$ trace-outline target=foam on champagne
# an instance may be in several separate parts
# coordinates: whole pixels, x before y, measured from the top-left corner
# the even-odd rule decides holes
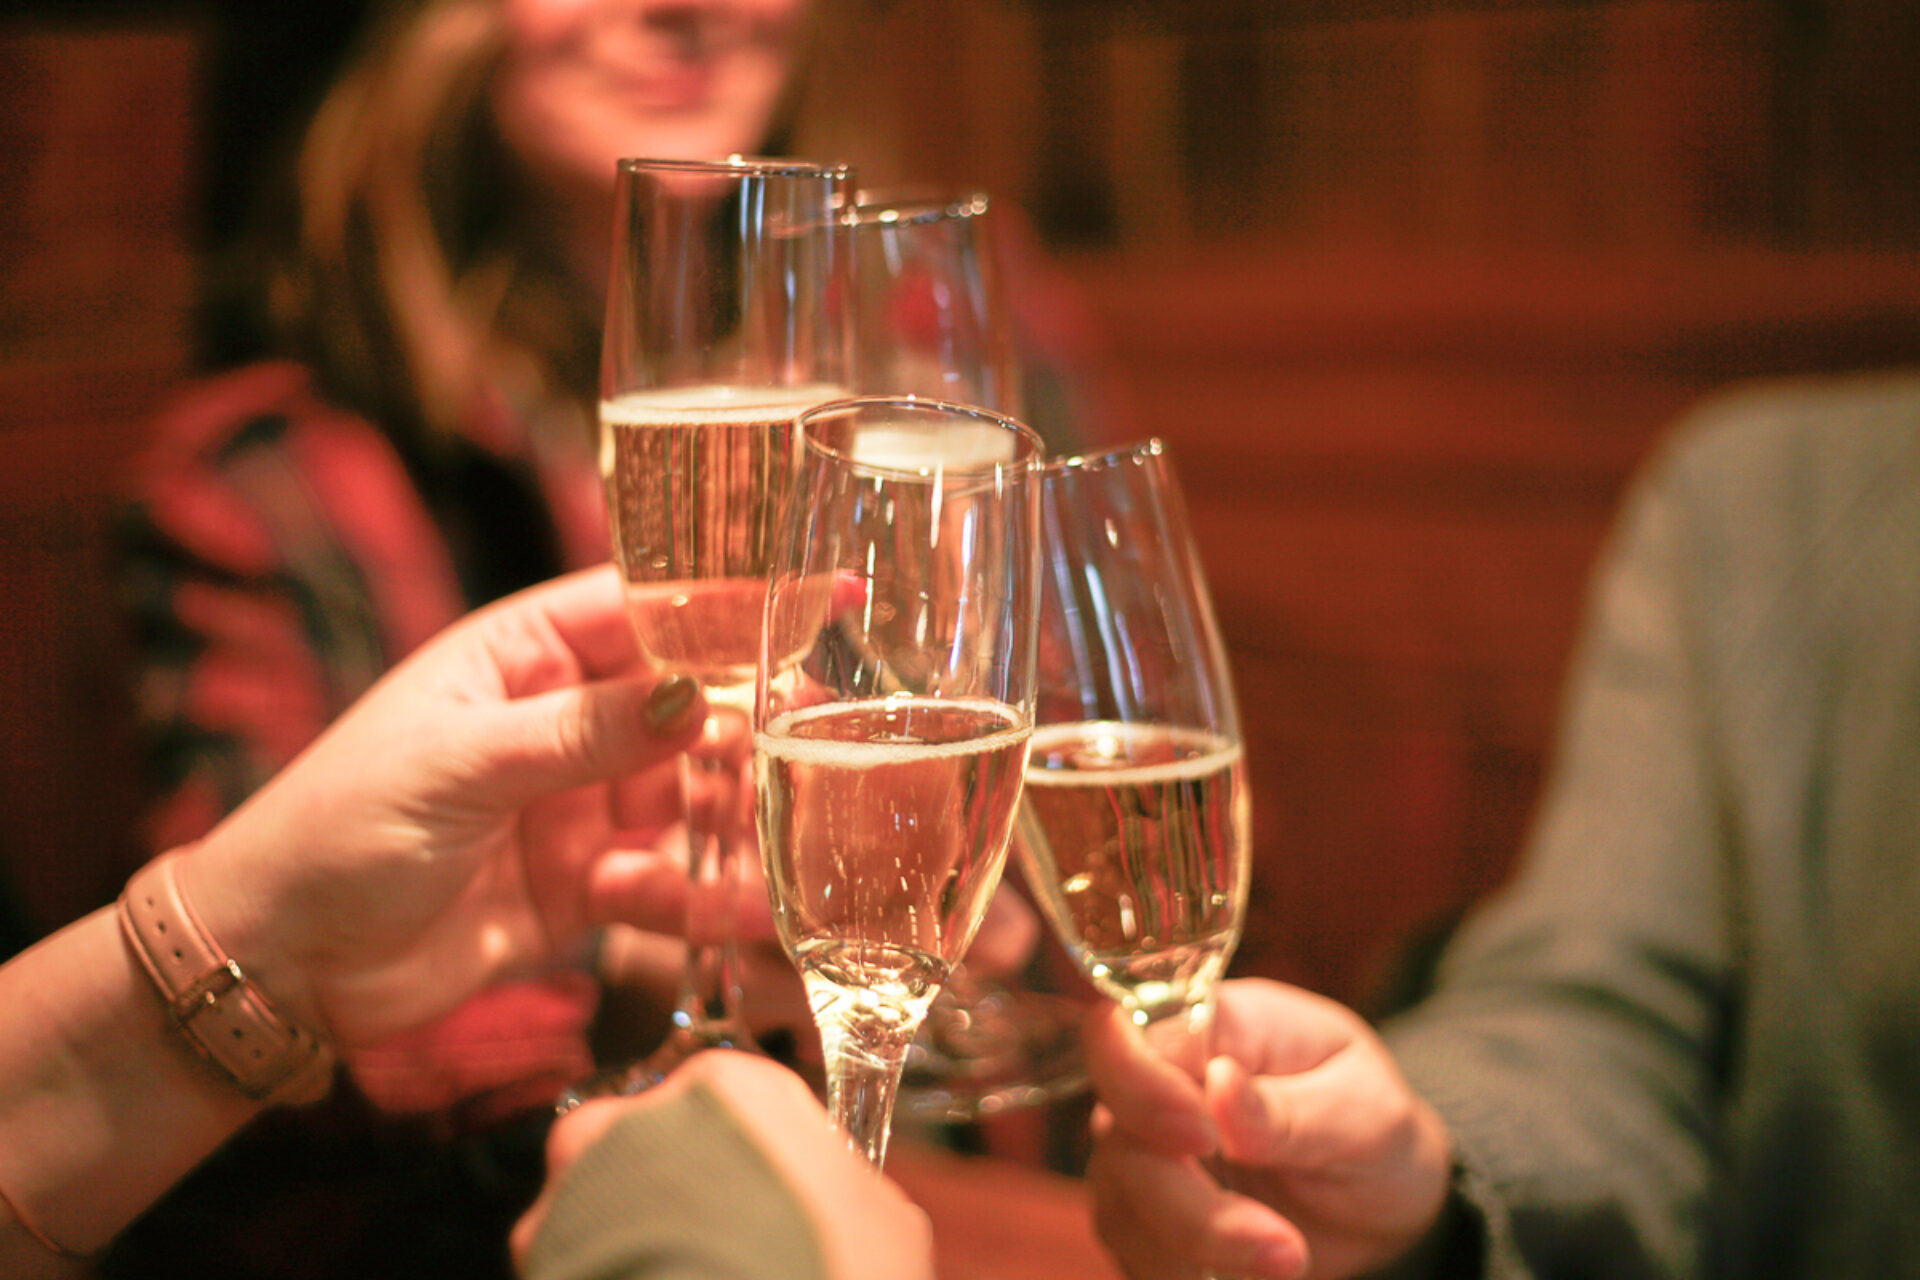
[[[1147,738],[1147,731],[1118,724],[1097,724],[1092,727],[1078,723],[1040,727],[1033,734],[1026,780],[1028,786],[1073,787],[1159,784],[1210,777],[1243,755],[1241,745],[1202,731],[1157,726],[1150,731],[1150,740],[1159,749],[1180,752],[1175,758],[1146,764],[1132,764],[1131,745]],[[1056,763],[1062,748],[1077,748]]]
[[[831,703],[789,711],[774,719],[756,735],[757,746],[771,756],[798,764],[864,769],[981,753],[1016,743],[1031,731],[1014,720],[1012,710],[1002,703],[986,699],[885,698],[866,704]],[[972,713],[984,721],[1005,726],[994,731],[952,741],[933,741],[905,735],[896,740],[845,740],[804,736],[806,723],[824,718],[844,719],[851,708],[880,713]]]
[[[660,667],[696,675],[713,692],[730,691],[723,700],[742,706],[750,693],[759,655],[760,613],[777,524],[795,466],[794,420],[806,407],[842,395],[841,388],[825,383],[794,387],[712,385],[645,389],[601,402],[601,468],[612,527],[614,557],[620,568],[636,633],[648,658]]]
[[[945,423],[932,431],[904,422],[895,426],[883,424],[862,428],[855,437],[850,451],[855,462],[881,469],[919,473],[942,469],[961,471],[983,470],[997,463],[1010,462],[1016,455],[1018,439],[1012,430],[990,423]]]
[[[600,402],[601,421],[608,426],[647,427],[681,427],[747,425],[792,416],[816,404],[847,396],[844,388],[824,383],[789,387],[743,387],[717,384],[649,389],[624,393]]]

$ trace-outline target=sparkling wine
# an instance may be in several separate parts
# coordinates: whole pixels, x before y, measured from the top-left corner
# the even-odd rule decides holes
[[[887,698],[803,708],[778,716],[756,735],[762,839],[777,922],[818,1006],[839,991],[886,1004],[916,1007],[914,1022],[967,947],[1003,868],[1031,732],[1018,711],[988,699]]]
[[[614,549],[640,645],[649,658],[665,668],[697,675],[711,688],[750,690],[758,656],[768,561],[796,462],[795,416],[807,407],[845,394],[831,385],[785,388],[700,387],[630,393],[601,403],[602,471],[614,533]]]
[[[1109,995],[1152,1016],[1188,1004],[1216,980],[1236,946],[1249,878],[1250,810],[1240,746],[1205,732],[1160,725],[1089,722],[1043,726],[1033,736],[1014,846],[1029,884],[1066,947],[1093,982]]]

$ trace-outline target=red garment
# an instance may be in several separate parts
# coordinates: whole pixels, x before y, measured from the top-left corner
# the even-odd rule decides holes
[[[499,414],[442,455],[408,456],[372,424],[321,399],[303,368],[280,362],[254,365],[191,387],[162,417],[140,478],[127,561],[139,627],[138,699],[156,802],[147,833],[154,852],[193,840],[281,768],[388,668],[464,612],[512,589],[607,557],[608,541],[588,437],[570,449],[534,450],[526,425]],[[544,1089],[546,1098],[590,1068],[585,1032],[596,990],[577,973],[496,987],[438,1025],[348,1057],[354,1082],[376,1107],[386,1112],[485,1118]]]

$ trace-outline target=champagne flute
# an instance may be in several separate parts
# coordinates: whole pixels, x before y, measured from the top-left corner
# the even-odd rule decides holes
[[[668,1040],[648,1057],[604,1071],[563,1095],[562,1110],[591,1096],[644,1090],[693,1053],[709,1047],[755,1047],[739,1011],[734,924],[737,894],[736,842],[747,821],[742,778],[769,558],[794,473],[799,410],[845,394],[852,356],[845,212],[853,181],[846,166],[734,157],[723,161],[621,160],[618,165],[612,265],[603,343],[600,462],[629,613],[643,655],[661,669],[688,673],[700,680],[711,710],[702,745],[681,758],[689,882],[686,928],[687,957]]]
[[[1179,489],[1161,442],[1151,441],[1096,456],[1062,459],[1047,466],[1042,475],[1043,577],[1039,660],[1042,686],[1014,849],[1022,872],[1063,945],[1095,987],[1118,1003],[1161,1051],[1198,1077],[1209,1056],[1214,992],[1242,933],[1250,870],[1250,809],[1238,716],[1229,668]]]
[[[1002,267],[991,240],[991,199],[980,190],[951,193],[912,187],[860,192],[853,207],[855,275],[859,297],[856,343],[862,393],[918,396],[985,407],[1014,418],[1022,417],[1020,367],[1004,293]]]
[[[856,345],[860,391],[888,395],[911,394],[980,406],[1021,419],[1021,371],[1004,289],[1004,268],[993,238],[992,201],[986,192],[918,186],[860,191],[853,209],[853,251],[858,294]],[[1021,1106],[1039,1105],[1084,1088],[1086,1078],[1077,1040],[1079,1002],[982,978],[962,964],[943,986],[910,1053],[898,1107],[901,1114],[936,1123],[965,1123]]]
[[[905,1056],[930,1003],[969,944],[1002,873],[1024,770],[1034,697],[1034,626],[1037,615],[1037,435],[1013,420],[981,409],[907,397],[866,397],[816,407],[800,415],[802,469],[768,591],[754,741],[761,849],[778,932],[802,976],[822,1041],[830,1110],[856,1149],[882,1164]]]

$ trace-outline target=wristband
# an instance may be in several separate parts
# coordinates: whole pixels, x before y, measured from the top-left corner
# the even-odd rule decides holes
[[[184,895],[177,874],[177,854],[150,861],[131,878],[117,905],[124,939],[152,981],[172,1021],[198,1053],[247,1096],[270,1105],[314,1102],[325,1096],[332,1084],[334,1056],[325,1039],[278,1014],[271,1002],[209,934]]]

